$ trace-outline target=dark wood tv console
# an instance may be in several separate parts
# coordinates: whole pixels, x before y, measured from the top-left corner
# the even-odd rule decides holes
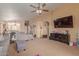
[[[68,44],[69,44],[69,35],[68,34],[58,33],[50,33],[49,39],[51,40],[55,40],[61,42]]]

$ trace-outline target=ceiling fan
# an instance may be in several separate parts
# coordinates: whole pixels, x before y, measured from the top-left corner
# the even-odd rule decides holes
[[[44,3],[42,4],[38,3],[38,6],[30,5],[31,7],[35,9],[36,10],[34,10],[30,12],[35,12],[40,15],[41,14],[43,13],[41,12],[48,12],[50,10],[45,9],[46,4]]]

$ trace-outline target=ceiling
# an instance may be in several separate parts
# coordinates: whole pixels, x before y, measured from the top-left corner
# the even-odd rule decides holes
[[[31,13],[31,11],[35,10],[31,7],[30,6],[31,4],[37,6],[37,4],[35,3],[0,3],[0,21],[8,21],[21,20],[29,20],[36,16],[38,14],[34,13]],[[58,3],[47,3],[45,8],[48,9],[49,9],[49,11],[53,10],[62,4]]]

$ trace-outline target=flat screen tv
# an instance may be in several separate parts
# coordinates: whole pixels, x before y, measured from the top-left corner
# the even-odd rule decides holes
[[[55,20],[54,21],[54,27],[57,28],[73,28],[73,16],[69,16],[65,17],[59,18]]]

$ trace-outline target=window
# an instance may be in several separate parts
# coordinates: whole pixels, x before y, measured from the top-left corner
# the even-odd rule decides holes
[[[7,24],[8,26],[8,30],[13,30],[20,31],[20,24],[18,23],[11,22]]]

